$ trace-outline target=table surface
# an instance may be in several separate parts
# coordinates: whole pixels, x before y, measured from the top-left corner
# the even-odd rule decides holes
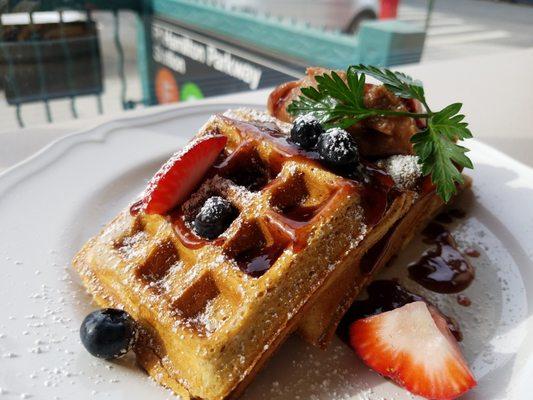
[[[491,56],[475,57],[445,62],[426,63],[421,65],[404,66],[399,69],[423,81],[429,104],[436,109],[454,102],[464,103],[463,111],[474,135],[478,139],[495,147],[528,165],[533,166],[533,125],[533,48],[527,50],[515,51]],[[117,115],[108,115],[92,119],[74,120],[70,122],[47,125],[0,133],[0,171],[13,165],[29,156],[60,136],[87,129],[119,117],[145,115],[166,109],[180,107],[191,103],[182,103],[148,108]],[[219,103],[234,102],[256,104],[264,107],[270,89],[238,93],[201,100],[198,103]]]

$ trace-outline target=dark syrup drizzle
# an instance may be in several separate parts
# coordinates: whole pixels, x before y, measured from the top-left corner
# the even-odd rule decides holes
[[[279,257],[285,248],[274,242],[272,245],[259,248],[251,249],[236,256],[235,259],[240,269],[244,272],[253,277],[260,277],[272,266]]]
[[[372,226],[377,224],[384,214],[390,202],[397,194],[393,189],[394,181],[386,172],[370,162],[362,160],[359,168],[352,166],[345,170],[341,170],[323,162],[316,151],[306,151],[293,144],[284,133],[280,131],[274,123],[251,123],[225,118],[228,123],[233,125],[245,135],[244,139],[261,142],[266,141],[273,141],[276,147],[269,155],[270,176],[275,176],[280,172],[284,163],[291,160],[296,160],[314,166],[325,168],[347,179],[344,186],[350,186],[353,191],[361,193],[362,205],[365,210],[366,224]],[[224,173],[222,166],[220,173]]]
[[[213,240],[205,239],[195,234],[193,230],[188,226],[182,213],[178,211],[171,216],[171,218],[175,233],[176,233],[181,243],[186,247],[192,249],[197,249],[202,247],[208,244],[217,245],[221,245],[225,239],[219,237]]]
[[[325,201],[321,204],[315,207],[296,206],[292,208],[287,212],[280,213],[273,211],[267,211],[266,219],[272,229],[272,233],[279,238],[287,238],[294,252],[300,252],[307,244],[307,240],[311,231],[313,219],[320,213],[328,209],[334,208],[338,203],[337,199],[343,197],[350,195],[353,191],[353,187],[349,184],[342,186],[336,191]]]
[[[442,225],[432,221],[423,232],[426,243],[435,244],[437,248],[426,251],[418,261],[408,265],[409,277],[423,286],[428,289],[440,293],[457,293],[462,291],[468,287],[475,277],[475,273],[474,269],[468,261],[458,249],[455,241],[449,231]]]
[[[273,123],[249,123],[225,117],[221,117],[242,133],[243,142],[227,156],[223,157],[207,174],[207,178],[217,174],[231,179],[253,191],[260,190],[268,186],[270,181],[280,172],[284,163],[293,160],[328,169],[346,179],[342,182],[333,185],[331,197],[316,207],[296,206],[282,213],[269,212],[266,216],[274,243],[284,243],[284,247],[264,245],[253,251],[237,257],[237,262],[243,271],[253,276],[260,276],[273,264],[286,246],[292,246],[293,251],[300,252],[305,246],[315,217],[323,211],[336,206],[338,198],[359,193],[364,211],[366,225],[373,226],[379,222],[397,193],[393,188],[394,182],[390,176],[370,162],[362,160],[358,169],[352,166],[350,170],[340,171],[320,160],[317,152],[304,150],[289,141],[286,135]],[[179,239],[185,247],[196,249],[208,244],[221,245],[225,242],[223,238],[208,241],[197,236],[187,225],[180,210],[175,210],[170,216]],[[265,141],[273,141],[275,145],[269,156],[268,162],[264,163],[253,151],[257,144]],[[143,206],[141,201],[131,206],[130,211],[132,215],[137,214]]]
[[[306,223],[312,219],[321,209],[320,205],[316,206],[302,206],[292,207],[289,209],[283,211],[283,214],[289,219],[297,222]]]
[[[374,315],[399,308],[409,303],[419,301],[423,301],[441,314],[446,321],[451,332],[458,341],[461,341],[463,337],[458,323],[452,318],[444,314],[434,305],[422,296],[411,292],[406,289],[394,280],[376,280],[367,287],[368,299],[360,300],[354,302],[341,321],[337,330],[337,333],[341,339],[347,342],[349,339],[349,327],[354,321]]]
[[[232,153],[228,155],[212,168],[209,175],[219,175],[230,179],[237,185],[246,187],[250,191],[254,192],[263,188],[272,177],[273,173],[267,167],[259,157],[257,153],[254,149],[255,143],[252,141],[246,141],[237,147]]]
[[[142,198],[137,200],[132,204],[131,205],[129,211],[132,216],[136,216],[141,210],[143,206],[143,200]]]
[[[392,178],[383,171],[369,162],[363,161],[358,169],[353,168],[346,171],[341,171],[321,161],[317,152],[304,150],[289,141],[285,134],[273,123],[251,123],[225,118],[228,123],[236,127],[238,131],[242,133],[244,142],[223,162],[214,168],[218,174],[229,177],[234,179],[232,170],[243,171],[238,160],[244,158],[238,153],[243,153],[257,146],[257,142],[268,141],[274,142],[275,146],[268,156],[267,167],[260,168],[270,180],[280,172],[284,163],[294,160],[313,166],[326,168],[337,174],[344,176],[346,180],[335,185],[330,197],[321,204],[313,207],[298,205],[282,212],[268,212],[266,216],[271,234],[276,237],[275,241],[287,241],[295,252],[301,251],[305,246],[316,216],[329,208],[335,207],[339,198],[350,195],[360,193],[362,200],[362,205],[365,211],[366,223],[371,226],[377,224],[383,216],[391,199],[397,194],[392,190],[394,183]],[[268,254],[263,255],[257,253],[254,259],[273,260]],[[256,269],[256,266],[243,268],[243,270]],[[262,163],[259,159],[255,164]],[[268,246],[264,251],[268,253]],[[280,184],[275,181],[271,184]]]

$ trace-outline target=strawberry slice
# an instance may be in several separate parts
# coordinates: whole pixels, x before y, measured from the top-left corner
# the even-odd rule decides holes
[[[458,344],[449,330],[445,319],[435,310],[430,309],[425,302],[417,301],[394,310],[356,321],[350,327],[350,343],[357,353],[368,366],[380,374],[390,378],[414,394],[433,400],[448,400],[456,398],[475,386],[476,382],[461,353]]]
[[[227,141],[227,137],[220,135],[202,137],[192,142],[182,150],[174,154],[160,169],[150,181],[143,195],[141,211],[142,209],[148,214],[164,214],[185,200],[198,185],[208,170],[213,164],[225,146]]]

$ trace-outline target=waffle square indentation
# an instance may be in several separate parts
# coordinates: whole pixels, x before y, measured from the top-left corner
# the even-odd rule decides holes
[[[175,246],[170,240],[165,240],[157,245],[153,251],[149,255],[145,262],[138,267],[137,272],[138,277],[147,282],[159,282],[166,276],[169,270],[179,262],[179,256]]]
[[[247,142],[237,148],[234,152],[227,156],[223,163],[217,167],[219,174],[239,186],[242,186],[253,192],[261,190],[271,179],[271,174],[268,165],[263,161],[255,148],[256,144],[252,142]]]
[[[290,172],[289,176],[280,177],[278,182],[272,187],[269,201],[272,208],[281,215],[292,220],[304,222],[309,220],[319,213],[323,206],[331,197],[333,190],[322,182],[316,181],[302,172],[296,170]]]
[[[275,263],[288,245],[288,241],[286,237],[280,236],[276,236],[258,221],[246,221],[240,228],[234,239],[229,241],[224,251],[226,255],[234,260],[242,271],[253,277],[259,277],[266,273]]]
[[[232,315],[233,310],[235,306],[233,301],[220,290],[213,276],[210,272],[206,272],[189,287],[184,291],[178,299],[174,301],[172,308],[180,319],[181,324],[193,330],[198,334],[204,336],[213,332]]]

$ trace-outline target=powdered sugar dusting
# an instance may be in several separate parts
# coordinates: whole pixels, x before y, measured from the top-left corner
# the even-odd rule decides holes
[[[386,171],[393,179],[397,187],[403,190],[415,188],[422,174],[420,165],[418,162],[418,157],[413,155],[394,155],[386,159],[379,161],[378,165],[386,170]]]
[[[200,326],[205,330],[205,334],[208,335],[216,330],[221,324],[221,320],[214,317],[215,306],[215,299],[210,299],[206,304],[202,311],[190,319],[186,320],[186,323],[193,326]]]
[[[308,124],[307,123],[319,122],[318,120],[313,114],[309,113],[297,117],[295,121],[293,122],[297,123],[300,122]]]
[[[131,259],[137,257],[141,253],[143,249],[139,249],[138,246],[139,243],[147,239],[146,233],[142,230],[130,236],[127,236],[122,240],[118,249],[127,259]]]
[[[376,393],[374,380],[375,376],[357,361],[352,351],[349,347],[337,340],[324,352],[309,345],[296,338],[290,338],[287,344],[283,346],[282,351],[271,360],[268,373],[259,374],[245,395],[243,400],[273,400],[290,399],[305,400],[309,399],[318,400],[383,400],[383,397]],[[397,398],[388,396],[386,400],[394,400]],[[353,379],[359,375],[363,379]]]
[[[293,124],[285,123],[270,115],[265,112],[259,111],[255,109],[242,107],[244,108],[230,109],[223,113],[224,116],[230,118],[244,121],[249,122],[268,123],[272,123],[276,125],[282,133],[289,134]]]
[[[244,187],[236,185],[231,181],[217,175],[212,178],[205,181],[199,188],[182,206],[185,215],[189,218],[196,214],[197,210],[201,207],[208,198],[217,195],[227,198],[233,202],[238,203],[236,205],[249,203],[259,196],[259,193],[251,192]]]
[[[343,159],[357,153],[356,152],[357,150],[353,139],[349,133],[343,129],[338,128],[334,127],[336,128],[331,128],[326,131],[321,138],[326,140],[319,140],[320,145],[326,152],[335,154],[336,157]],[[330,139],[335,138],[335,141]]]
[[[219,196],[214,196],[207,199],[202,206],[200,210],[200,213],[208,214],[214,218],[219,219],[223,215],[226,204],[225,200]]]

